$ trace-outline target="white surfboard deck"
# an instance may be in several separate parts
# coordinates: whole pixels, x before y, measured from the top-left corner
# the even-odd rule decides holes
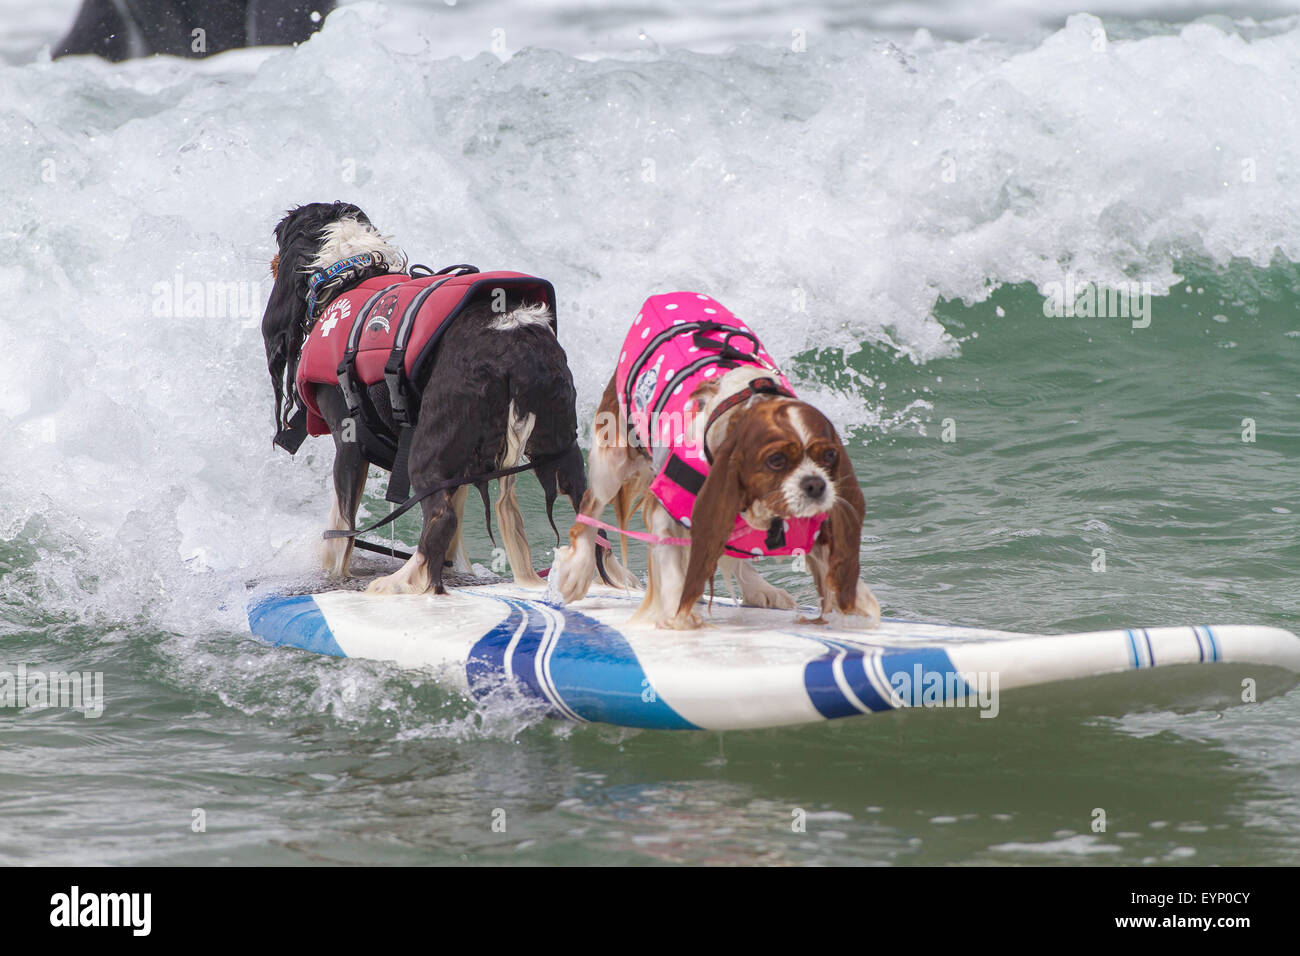
[[[1230,704],[1283,692],[1300,682],[1300,638],[1277,627],[1238,625],[1158,626],[1050,636],[889,620],[874,630],[850,630],[798,622],[796,612],[741,607],[717,599],[706,628],[683,632],[629,624],[640,594],[596,586],[586,599],[564,608],[543,590],[495,584],[452,589],[447,595],[372,595],[356,591],[261,597],[249,606],[250,629],[271,643],[339,656],[392,661],[403,667],[428,668],[449,688],[481,698],[508,681],[569,719],[647,728],[720,730],[785,726],[914,707],[968,708],[993,717],[1017,699],[1099,712]]]

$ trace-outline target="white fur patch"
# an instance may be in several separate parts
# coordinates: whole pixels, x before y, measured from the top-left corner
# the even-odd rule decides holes
[[[388,268],[399,272],[406,267],[407,259],[403,251],[391,242],[392,237],[382,235],[374,227],[355,218],[349,217],[337,221],[324,228],[325,239],[317,254],[303,265],[303,272],[313,272],[352,256],[368,253],[381,257]]]
[[[498,331],[513,331],[527,325],[550,325],[551,315],[549,308],[545,303],[521,306],[509,312],[501,314],[490,323],[489,328]]]
[[[791,516],[803,518],[830,511],[837,497],[834,484],[829,475],[821,466],[806,461],[782,482],[782,494]],[[813,502],[804,492],[801,486],[804,479],[811,476],[820,477],[825,483],[825,490],[821,499]]]

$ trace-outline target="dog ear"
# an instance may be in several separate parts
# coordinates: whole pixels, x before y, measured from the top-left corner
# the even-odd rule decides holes
[[[865,515],[865,501],[848,455],[841,442],[832,479],[837,499],[819,532],[817,542],[826,546],[828,570],[824,586],[833,598],[835,607],[844,612],[855,605],[860,574],[860,556],[861,530]]]
[[[714,459],[708,475],[693,505],[690,532],[690,553],[678,613],[688,611],[699,599],[712,578],[735,524],[736,516],[749,505],[741,479],[741,463],[745,447],[744,434],[746,430],[743,421],[734,423],[724,441],[714,453]]]
[[[292,212],[276,228],[277,251],[274,258],[275,276],[262,321],[262,329],[269,373],[273,386],[275,401],[275,419],[277,431],[285,427],[294,405],[296,369],[302,343],[306,312],[306,277],[298,274],[296,270],[305,251],[306,243],[291,230]]]
[[[281,275],[287,270],[280,268],[277,254],[277,272],[262,320],[262,329],[269,373],[273,385],[275,404],[275,420],[277,431],[284,427],[286,418],[285,403],[286,388],[289,395],[293,394],[294,382],[286,382],[286,371],[292,357],[294,328],[298,321],[296,305],[292,292],[292,279]]]

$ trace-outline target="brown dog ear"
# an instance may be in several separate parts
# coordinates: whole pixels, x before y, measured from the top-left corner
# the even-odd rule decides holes
[[[825,586],[837,609],[846,611],[855,605],[860,574],[860,555],[861,531],[865,515],[865,501],[848,455],[841,442],[832,479],[837,497],[836,503],[819,531],[818,544],[826,544],[828,571]]]
[[[726,438],[715,452],[710,471],[693,505],[690,530],[691,546],[678,614],[688,611],[700,598],[712,578],[727,541],[734,529],[736,516],[748,505],[741,481],[740,466],[743,455],[743,423],[734,423]]]

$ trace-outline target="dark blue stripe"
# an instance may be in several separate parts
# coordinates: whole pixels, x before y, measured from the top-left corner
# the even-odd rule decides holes
[[[873,712],[881,712],[894,709],[893,704],[882,696],[869,679],[867,671],[867,654],[859,652],[850,654],[843,662],[842,668],[846,681],[857,697]]]
[[[1154,667],[1156,664],[1148,630],[1142,627],[1141,632],[1145,641],[1149,660],[1149,666]]]
[[[620,632],[590,617],[567,609],[555,608],[563,620],[548,667],[557,698],[585,720],[656,729],[699,729],[657,696],[630,645]],[[550,702],[536,677],[536,656],[547,627],[547,619],[540,606],[531,602],[486,595],[509,604],[512,610],[507,619],[478,641],[468,656],[467,676],[474,695],[481,698],[505,679],[504,652],[521,623],[528,622],[512,659],[510,677],[521,682],[526,694]]]
[[[507,602],[511,610],[507,618],[491,630],[473,646],[467,658],[466,665],[467,680],[471,691],[476,697],[482,697],[500,684],[504,676],[504,659],[507,646],[523,620],[523,614],[515,602]]]
[[[835,679],[833,669],[833,660],[841,652],[837,649],[824,656],[809,662],[805,665],[804,678],[805,689],[814,708],[826,719],[833,719],[861,713],[859,709],[850,702],[840,689]]]
[[[274,646],[290,646],[317,653],[340,657],[346,656],[334,637],[312,595],[287,597],[272,595],[256,602],[249,608],[249,626],[254,635]]]
[[[1191,629],[1197,644],[1199,656],[1199,662],[1204,662],[1205,658],[1205,650],[1197,627],[1193,626]]]
[[[851,716],[862,712],[842,691],[834,677],[834,661],[841,651],[848,652],[841,665],[845,681],[856,697],[874,713],[894,709],[892,703],[879,692],[868,676],[869,658],[875,650],[841,645],[822,639],[831,648],[827,654],[806,664],[804,675],[805,689],[814,708],[827,719]],[[952,703],[959,699],[966,700],[972,691],[958,673],[947,653],[937,647],[900,650],[885,650],[878,658],[887,683],[902,697],[905,706],[925,706],[927,687],[937,691],[932,704]]]
[[[505,668],[505,654],[519,626],[526,621],[525,628],[512,656],[510,677],[521,683],[525,692],[534,697],[550,702],[536,676],[535,657],[546,628],[545,618],[535,612],[530,614],[528,602],[503,598],[496,598],[509,606],[511,611],[507,618],[477,641],[468,655],[466,664],[467,680],[474,695],[481,698],[500,685],[506,677]]]
[[[557,694],[570,709],[586,720],[653,729],[701,729],[678,713],[657,694],[631,647],[620,632],[581,613],[563,610],[563,632],[549,661],[549,673]]]

